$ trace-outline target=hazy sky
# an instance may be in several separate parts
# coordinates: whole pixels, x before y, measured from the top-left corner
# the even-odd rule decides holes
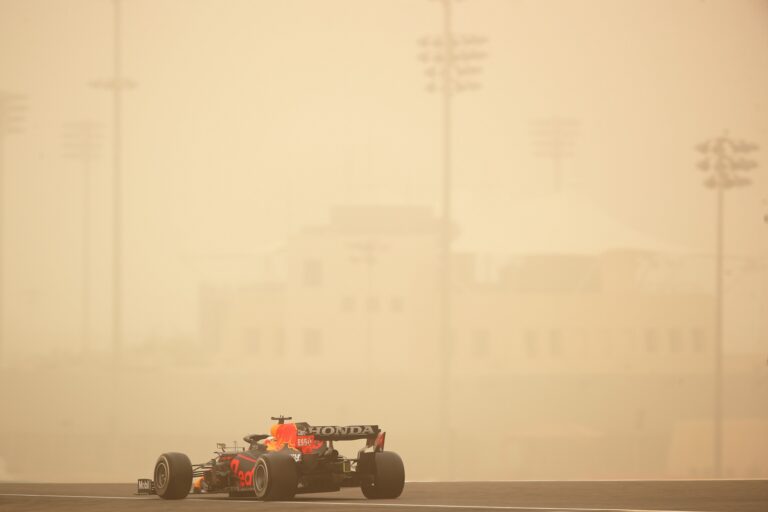
[[[269,250],[302,225],[324,223],[329,206],[346,203],[403,203],[437,205],[439,186],[440,100],[427,92],[417,39],[440,31],[440,5],[426,0],[283,0],[277,1],[123,0],[124,72],[139,85],[125,96],[124,138],[126,323],[130,340],[195,332],[198,283],[243,282],[261,272],[248,257]],[[713,202],[694,166],[693,144],[724,132],[762,144],[754,187],[728,194],[728,248],[746,254],[768,254],[768,151],[768,3],[764,0],[548,1],[476,0],[456,4],[455,30],[488,37],[481,88],[455,100],[455,194],[457,223],[479,241],[476,251],[503,251],[509,234],[504,223],[524,202],[550,192],[550,164],[533,156],[529,122],[538,118],[565,117],[580,120],[575,156],[564,163],[566,192],[585,196],[634,229],[669,242],[709,251],[712,239]],[[80,281],[80,217],[82,182],[78,163],[62,159],[62,125],[86,118],[103,124],[104,143],[92,175],[94,313],[99,331],[106,333],[109,309],[110,147],[110,95],[87,84],[111,74],[112,3],[105,0],[0,0],[0,89],[27,94],[29,109],[23,134],[5,139],[5,265],[9,313],[43,337],[77,332],[77,317],[63,306],[73,299]]]

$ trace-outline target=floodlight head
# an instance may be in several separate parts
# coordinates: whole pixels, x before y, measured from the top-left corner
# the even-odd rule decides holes
[[[705,141],[705,142],[699,144],[695,146],[696,151],[705,154],[709,151],[709,141]]]

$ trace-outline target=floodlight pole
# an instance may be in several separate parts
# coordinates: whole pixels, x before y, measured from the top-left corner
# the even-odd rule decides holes
[[[98,144],[98,128],[96,124],[86,121],[68,124],[64,132],[65,156],[76,160],[80,163],[81,169],[82,204],[81,213],[81,323],[81,351],[86,354],[90,349],[90,285],[91,209],[90,188],[92,163],[97,154]]]
[[[440,239],[441,280],[440,291],[440,336],[442,347],[440,361],[440,403],[439,424],[450,433],[451,371],[451,361],[453,349],[452,330],[452,313],[451,288],[452,282],[452,250],[451,229],[453,212],[452,191],[452,134],[453,130],[451,72],[450,62],[454,56],[452,44],[452,0],[442,0],[443,20],[443,30],[442,35],[445,42],[445,60],[442,70],[442,113],[443,117],[442,130],[443,169],[442,182],[442,203]]]
[[[4,262],[4,248],[5,196],[4,192],[5,178],[4,173],[5,139],[8,135],[18,133],[25,109],[24,96],[0,91],[0,369],[5,364],[4,352],[5,348],[5,339],[4,334],[5,330],[4,303],[3,299],[6,288],[5,283]]]
[[[430,80],[427,90],[431,92],[439,90],[441,94],[442,126],[442,164],[440,201],[441,213],[438,250],[439,254],[439,278],[438,344],[437,348],[439,365],[438,420],[449,443],[452,435],[450,422],[451,383],[451,364],[453,348],[451,329],[452,321],[452,252],[453,200],[452,196],[453,182],[453,99],[455,93],[479,88],[480,83],[471,79],[480,72],[480,67],[474,64],[486,56],[479,49],[485,42],[484,38],[476,36],[458,36],[453,30],[453,0],[438,0],[442,8],[442,24],[440,37],[422,37],[421,44],[426,51],[419,56],[426,65],[426,72]],[[446,476],[451,469],[445,465]]]
[[[135,83],[123,76],[122,67],[121,28],[121,0],[113,0],[113,77],[108,80],[91,82],[93,86],[111,91],[112,95],[113,119],[112,163],[113,171],[112,183],[113,193],[113,228],[112,232],[113,252],[112,279],[113,283],[112,296],[113,315],[112,320],[112,352],[113,362],[117,364],[122,349],[123,339],[122,294],[122,143],[122,94],[124,90],[133,88]]]
[[[722,466],[723,450],[722,441],[723,419],[723,308],[723,250],[724,186],[718,186],[716,192],[716,236],[715,289],[715,332],[714,361],[715,383],[713,408],[714,420],[713,445],[714,461],[714,470],[716,479],[722,477]]]
[[[122,148],[122,95],[125,90],[135,87],[135,83],[123,76],[121,38],[122,33],[121,14],[122,0],[113,0],[113,75],[110,79],[92,82],[91,85],[110,91],[112,96],[113,120],[112,139],[112,163],[113,173],[112,180],[113,210],[112,219],[113,223],[112,236],[113,255],[112,274],[112,348],[111,352],[112,366],[112,394],[110,402],[109,423],[109,430],[113,436],[117,435],[119,427],[117,407],[121,399],[121,356],[123,341],[122,280]]]
[[[122,77],[121,26],[121,0],[114,0],[114,36],[113,45],[114,57],[113,64],[114,68],[113,107],[113,220],[113,315],[113,356],[118,360],[122,347],[122,206],[122,192],[121,188],[122,172],[121,166],[122,148],[122,89],[120,82]]]
[[[743,174],[758,166],[757,162],[741,156],[759,149],[757,145],[744,141],[732,139],[725,135],[710,139],[696,146],[696,150],[703,154],[704,158],[696,164],[700,171],[711,172],[703,184],[708,188],[716,190],[715,229],[715,298],[713,362],[714,369],[713,404],[713,472],[715,477],[722,478],[723,456],[723,310],[724,222],[725,191],[732,188],[747,186],[752,181]]]

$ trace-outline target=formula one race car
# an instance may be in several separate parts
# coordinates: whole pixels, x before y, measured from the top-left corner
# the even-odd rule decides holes
[[[205,463],[193,465],[185,454],[172,452],[162,454],[156,462],[153,480],[139,479],[138,494],[155,494],[165,499],[182,499],[191,491],[209,493],[228,492],[230,497],[254,497],[264,500],[284,500],[293,498],[295,494],[338,491],[342,487],[359,487],[367,498],[393,499],[399,497],[404,487],[404,468],[402,460],[396,453],[384,451],[385,433],[375,425],[333,426],[312,426],[306,423],[285,423],[293,418],[280,416],[271,428],[270,434],[254,434],[243,437],[249,448],[229,448],[219,443],[216,457]],[[341,456],[334,446],[334,441],[363,440],[367,442],[354,459]]]

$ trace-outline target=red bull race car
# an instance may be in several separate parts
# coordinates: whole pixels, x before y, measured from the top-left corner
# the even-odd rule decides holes
[[[186,454],[173,452],[161,454],[155,465],[154,479],[138,479],[138,494],[155,494],[165,499],[183,499],[191,492],[228,493],[230,497],[253,497],[264,500],[289,500],[299,493],[337,492],[341,487],[360,487],[364,496],[370,499],[391,499],[399,497],[404,487],[404,467],[401,458],[394,452],[384,451],[385,433],[376,425],[330,426],[312,426],[305,422],[290,423],[291,417],[272,417],[277,423],[271,427],[270,434],[254,434],[243,437],[249,448],[229,448],[219,443],[215,458],[201,464],[192,464]],[[365,446],[358,451],[356,458],[343,457],[334,447],[334,441],[366,440]]]

